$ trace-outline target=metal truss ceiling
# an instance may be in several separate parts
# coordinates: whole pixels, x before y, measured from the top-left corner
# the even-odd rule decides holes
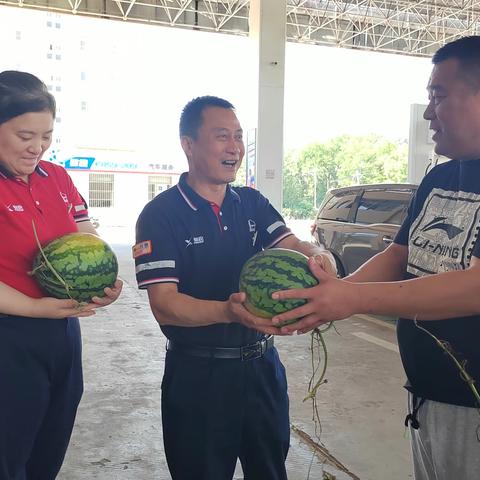
[[[419,56],[429,56],[442,44],[459,36],[480,34],[480,0],[422,0],[416,1],[398,0],[287,0],[287,41],[343,47]],[[242,35],[248,35],[249,0],[35,0],[0,0],[0,4],[129,21]]]

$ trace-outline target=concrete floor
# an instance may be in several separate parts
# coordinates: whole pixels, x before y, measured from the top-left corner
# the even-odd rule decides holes
[[[402,388],[404,377],[397,350],[394,329],[390,323],[360,316],[337,323],[337,332],[332,329],[325,334],[328,350],[327,383],[321,386],[317,396],[321,427],[319,439],[315,434],[311,403],[303,401],[311,371],[308,335],[278,338],[276,344],[287,370],[291,406],[292,444],[287,463],[290,480],[320,480],[324,478],[374,480],[404,480],[412,478],[408,438],[404,437],[405,393]],[[111,238],[100,232],[116,251],[120,262],[120,274],[125,283],[124,292],[118,301],[92,318],[82,319],[85,389],[70,447],[58,480],[161,480],[170,478],[163,453],[160,411],[160,388],[165,352],[165,340],[150,312],[145,292],[137,291],[130,254],[131,237],[126,233]],[[239,467],[235,479],[243,478]]]

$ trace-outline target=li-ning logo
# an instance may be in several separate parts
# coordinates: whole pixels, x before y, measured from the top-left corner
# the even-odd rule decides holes
[[[14,205],[10,204],[6,206],[7,210],[11,212],[23,212],[24,210],[23,206],[21,205]]]
[[[60,192],[60,195],[65,203],[68,203],[68,198],[66,194],[62,192]]]
[[[447,235],[450,241],[451,240],[464,231],[462,229],[444,221],[448,218],[446,217],[436,217],[426,225],[426,226],[422,228],[421,232],[425,232],[436,229],[443,230]]]
[[[202,236],[199,236],[195,237],[188,239],[185,240],[186,248],[193,245],[202,244],[204,243],[204,237]]]

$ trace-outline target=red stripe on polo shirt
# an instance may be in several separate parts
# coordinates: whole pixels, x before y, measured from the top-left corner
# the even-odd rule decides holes
[[[33,229],[33,221],[41,244],[44,245],[65,234],[77,231],[76,222],[88,219],[88,211],[82,198],[65,169],[49,162],[41,161],[37,170],[29,177],[29,184],[20,179],[0,176],[0,280],[29,296],[39,298],[44,295],[35,281],[28,273],[31,269],[33,261],[38,251]]]
[[[219,227],[223,233],[222,226],[220,215],[220,206],[213,202],[210,202],[210,205],[213,211],[216,216]]]

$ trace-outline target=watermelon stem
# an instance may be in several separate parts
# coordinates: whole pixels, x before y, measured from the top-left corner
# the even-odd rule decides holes
[[[65,281],[58,273],[49,261],[43,250],[38,237],[36,229],[34,220],[32,218],[32,224],[34,236],[37,244],[45,263],[40,264],[38,267],[31,272],[28,273],[33,274],[38,268],[47,266],[50,270],[64,287],[68,296],[73,299],[69,292],[69,286]]]
[[[324,379],[327,368],[328,358],[328,354],[326,344],[322,332],[326,331],[330,326],[323,331],[317,328],[312,331],[311,338],[311,344],[310,349],[312,353],[312,368],[313,372],[308,387],[308,394],[303,400],[313,399],[316,395],[318,389],[322,384],[327,382]],[[316,366],[314,364],[314,341],[317,344],[317,348],[321,347],[324,357],[323,366],[318,380],[312,388],[312,385],[322,362],[319,360]]]

